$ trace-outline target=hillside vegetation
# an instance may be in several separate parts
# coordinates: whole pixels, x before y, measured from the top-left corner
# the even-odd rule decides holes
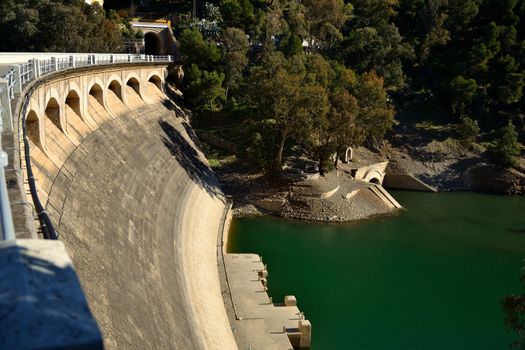
[[[185,28],[178,27],[181,51],[186,57],[184,90],[187,102],[198,114],[198,119],[219,118],[224,112],[250,116],[252,150],[263,167],[279,171],[284,153],[297,147],[319,161],[321,173],[330,155],[348,146],[377,145],[394,124],[395,111],[410,110],[417,111],[435,124],[456,124],[453,136],[466,148],[477,142],[483,142],[490,159],[499,167],[510,167],[515,165],[521,153],[524,123],[523,106],[525,35],[524,25],[525,1],[467,0],[356,0],[349,2],[338,0],[270,1],[223,0],[204,4],[200,12],[201,19]]]

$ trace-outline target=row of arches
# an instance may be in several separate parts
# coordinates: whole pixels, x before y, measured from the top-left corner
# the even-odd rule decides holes
[[[144,87],[136,76],[128,77],[124,85],[116,78],[110,80],[105,86],[99,81],[95,81],[83,93],[74,88],[69,89],[61,101],[60,97],[55,94],[49,97],[43,109],[38,114],[37,109],[30,109],[26,116],[26,128],[29,141],[56,164],[64,162],[72,147],[78,146],[83,138],[103,123],[112,119],[123,113],[129,112],[148,103],[161,102],[164,98],[162,90],[162,79],[157,75],[153,74],[143,83]]]

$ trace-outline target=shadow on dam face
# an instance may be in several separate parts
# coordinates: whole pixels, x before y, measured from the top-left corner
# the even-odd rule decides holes
[[[217,198],[224,202],[224,198],[218,182],[212,171],[199,155],[196,150],[171,124],[164,120],[160,120],[159,124],[165,134],[162,138],[163,143],[177,160],[180,166],[194,182],[207,191],[210,196]],[[188,135],[195,144],[199,144],[197,138],[190,126],[186,122],[182,122]]]

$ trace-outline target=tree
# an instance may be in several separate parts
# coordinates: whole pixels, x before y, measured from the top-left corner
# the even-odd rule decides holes
[[[477,82],[473,79],[467,79],[460,75],[452,80],[450,84],[451,102],[452,109],[454,113],[460,112],[464,112],[466,107],[472,102],[475,96],[477,89]]]
[[[448,18],[449,0],[407,0],[401,2],[399,6],[399,15],[396,19],[396,24],[405,38],[415,50],[415,57],[418,65],[423,64],[429,58],[432,48],[439,45],[443,46],[450,40],[450,33],[446,26]]]
[[[0,33],[4,33],[3,39],[0,43],[0,51],[43,51],[66,52],[118,52],[123,49],[122,40],[118,23],[106,17],[104,10],[97,4],[89,5],[81,1],[49,0],[24,0],[18,1],[9,0],[0,2]]]
[[[254,14],[254,10],[252,5],[249,0],[221,0],[219,6],[222,16],[225,20],[226,26],[231,27],[235,27],[244,29],[248,29],[252,25],[255,18]]]
[[[271,151],[273,155],[272,170],[276,172],[282,172],[283,154],[286,142],[292,135],[298,138],[307,136],[312,123],[312,119],[317,108],[318,98],[312,93],[317,87],[305,81],[305,71],[299,68],[293,59],[286,59],[281,52],[271,52],[265,56],[261,65],[252,67],[249,80],[250,94],[250,100],[258,117],[272,122],[276,143],[275,149]]]
[[[194,21],[190,24],[190,28],[198,30],[202,34],[206,40],[212,41],[216,41],[220,34],[221,30],[221,26],[223,23],[223,19],[220,11],[218,7],[211,3],[205,2],[205,8],[204,17],[198,21]]]
[[[222,85],[225,77],[224,74],[216,70],[221,60],[221,52],[215,43],[209,43],[205,41],[201,33],[196,29],[186,29],[182,34],[180,38],[180,47],[181,53],[187,57],[187,62],[184,67],[185,73],[185,97],[191,107],[201,110],[215,110],[218,99],[224,97],[224,92]]]
[[[187,97],[193,108],[200,110],[208,110],[212,111],[215,110],[217,99],[224,97],[224,89],[221,87],[224,79],[224,74],[214,71],[201,70],[197,65],[192,64],[187,72],[187,76],[189,81],[186,92],[187,92]]]
[[[354,135],[356,141],[366,140],[369,145],[374,145],[383,140],[385,133],[391,129],[394,123],[394,118],[395,110],[388,100],[383,78],[379,76],[374,72],[369,72],[361,75],[355,85],[351,90],[353,94],[357,99],[358,103],[358,118],[357,123],[361,130],[359,130],[361,139]],[[357,142],[353,145],[360,145]]]
[[[343,0],[304,0],[303,4],[305,8],[305,20],[308,33],[308,41],[310,50],[324,50],[332,47],[338,42],[342,40],[343,36],[340,30],[350,17],[353,7],[349,4],[345,4]]]
[[[463,115],[458,126],[458,136],[461,143],[464,147],[470,147],[476,140],[479,134],[480,130],[479,126],[477,121],[465,115]]]
[[[243,30],[236,28],[228,28],[223,31],[222,38],[223,60],[225,74],[225,78],[224,82],[226,99],[228,99],[230,89],[231,90],[236,90],[240,85],[243,78],[243,71],[248,63],[247,53],[249,48],[248,40]]]
[[[384,77],[386,86],[391,89],[399,89],[405,86],[405,77],[402,64],[404,60],[412,58],[414,53],[412,47],[404,42],[399,30],[392,21],[396,13],[395,8],[397,1],[393,0],[352,0],[353,10],[353,16],[345,31],[347,33],[339,49],[334,50],[334,56],[344,61],[346,65],[361,74],[366,72],[373,71]]]
[[[498,166],[506,168],[514,166],[517,162],[519,156],[521,152],[521,148],[518,142],[518,135],[513,124],[509,121],[507,125],[501,130],[501,136],[497,139],[495,144],[490,150],[493,162]]]

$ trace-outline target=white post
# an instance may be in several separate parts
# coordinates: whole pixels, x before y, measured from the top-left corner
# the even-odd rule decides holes
[[[38,59],[33,59],[34,65],[33,70],[34,68],[34,78],[38,78],[41,75],[40,62]]]
[[[56,57],[52,57],[51,60],[52,64],[54,68],[54,71],[58,71],[58,59],[57,61]]]
[[[72,55],[69,57],[70,65],[73,69],[74,68],[76,67],[74,55],[73,57]]]
[[[22,82],[21,75],[21,70],[19,65],[12,65],[11,64],[10,69],[14,71],[13,77],[14,83],[14,93],[21,93],[22,89],[22,85],[21,80]]]
[[[30,75],[29,76],[29,80],[32,80],[36,78],[37,76],[37,69],[38,64],[35,59],[31,59],[27,62],[29,62],[32,68],[32,71]]]

